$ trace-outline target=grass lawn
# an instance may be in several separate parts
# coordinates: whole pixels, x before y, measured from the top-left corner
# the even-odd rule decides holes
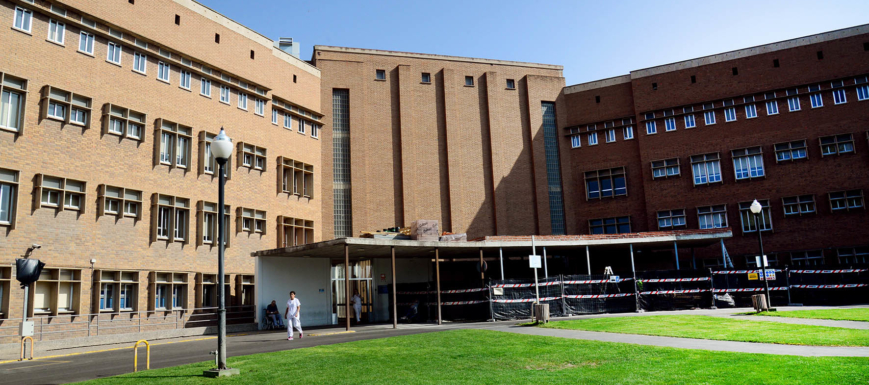
[[[813,310],[786,311],[754,313],[749,314],[755,315],[779,317],[800,318],[838,320],[863,321],[869,322],[869,308],[856,308],[852,309],[835,309]]]
[[[831,346],[869,346],[869,330],[860,330],[819,326],[756,321],[697,315],[662,315],[660,316],[628,317],[610,317],[553,322],[539,327],[634,334],[693,338],[717,340],[755,342],[800,345]]]
[[[87,383],[128,384],[144,382],[161,384],[238,383],[267,384],[332,384],[336,383],[385,384],[460,384],[553,383],[673,384],[680,383],[731,384],[825,384],[866,383],[869,379],[869,358],[801,357],[715,352],[566,339],[554,337],[532,336],[485,330],[454,330],[355,342],[230,358],[228,364],[241,370],[241,376],[217,380],[201,377],[202,372],[214,363],[208,362],[148,371],[95,380]]]

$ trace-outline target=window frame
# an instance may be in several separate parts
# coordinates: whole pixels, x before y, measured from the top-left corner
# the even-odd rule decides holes
[[[839,247],[836,249],[837,259],[840,265],[857,264],[864,264],[869,263],[869,246],[857,246],[855,247]],[[854,259],[853,263],[847,260],[843,261],[843,258],[849,259],[850,258]],[[851,251],[847,255],[842,252],[846,250]]]
[[[39,281],[35,282],[30,285],[30,292],[35,294],[37,291],[37,286],[47,287],[50,295],[46,298],[49,307],[41,308],[36,308],[35,295],[27,306],[30,317],[45,315],[55,316],[60,315],[76,315],[81,313],[81,294],[82,290],[81,269],[71,268],[46,268],[42,270]],[[61,306],[60,301],[61,290],[66,290],[68,289],[66,306]]]
[[[278,216],[278,225],[277,248],[298,246],[315,242],[314,235],[314,222],[310,220],[285,216]],[[288,238],[292,238],[292,242],[288,242]]]
[[[635,138],[633,126],[631,125],[623,127],[623,136],[624,140],[632,140]],[[627,134],[630,133],[630,135]]]
[[[231,105],[231,89],[230,87],[226,85],[221,84],[219,85],[220,89],[219,102],[227,105]]]
[[[147,54],[142,53],[138,51],[134,51],[133,56],[134,57],[133,62],[133,66],[132,71],[143,75],[147,75]],[[138,68],[141,67],[141,69]]]
[[[164,166],[186,170],[190,170],[192,166],[192,159],[193,127],[180,124],[159,118],[156,123],[154,131],[155,142],[154,153],[154,166]],[[182,165],[178,160],[179,152],[178,147],[182,138],[187,140],[187,145],[182,156],[188,161]],[[168,161],[163,161],[163,138],[164,134],[168,135],[172,139],[171,143],[167,144],[167,150],[169,150]]]
[[[739,181],[742,180],[761,179],[766,177],[766,171],[764,163],[763,151],[762,146],[755,146],[735,150],[731,150],[731,156],[733,164],[735,180]],[[747,168],[748,172],[748,176],[740,177],[740,170],[744,170],[737,164],[743,159],[747,159],[749,167]],[[752,175],[751,158],[759,158],[759,167],[753,167],[760,170],[757,175]]]
[[[107,44],[107,55],[106,62],[117,65],[122,67],[123,46],[120,44],[112,41],[108,41]],[[113,60],[116,55],[117,61]]]
[[[687,217],[686,210],[684,209],[661,210],[656,212],[656,219],[658,230],[673,230],[677,228],[687,228]],[[670,220],[670,225],[666,226],[661,226],[661,220]],[[675,224],[674,219],[679,219],[677,218],[681,218],[682,222],[681,224]],[[662,216],[665,212],[667,215]]]
[[[46,40],[52,43],[60,45],[65,47],[65,41],[66,27],[65,22],[56,20],[53,18],[49,18]],[[55,28],[55,34],[52,33],[52,28]],[[55,38],[59,36],[59,40]]]
[[[754,225],[754,213],[750,211],[750,207],[753,202],[739,202],[738,205],[740,216],[741,229],[743,234],[756,233],[758,229],[752,229]],[[772,221],[772,208],[768,199],[758,199],[758,201],[762,207],[760,215],[761,227],[762,225],[761,232],[774,232],[774,227]]]
[[[675,117],[667,117],[669,118],[665,118],[665,132],[673,132],[677,130],[676,122]]]
[[[279,167],[277,192],[309,198],[313,198],[314,184],[314,166],[300,161],[281,156],[277,158]]]
[[[109,103],[103,106],[103,135],[114,135],[125,139],[129,139],[141,142],[145,142],[147,114]],[[112,130],[112,120],[121,122],[123,125],[120,133],[116,132]],[[139,127],[141,131],[138,137],[132,134],[131,128],[131,124]]]
[[[783,213],[785,217],[794,216],[799,216],[817,213],[817,203],[814,194],[805,194],[803,195],[782,197]],[[803,205],[807,205],[810,204],[812,208],[803,210]],[[796,207],[796,211],[788,212],[788,208],[792,207]]]
[[[248,101],[248,96],[246,93],[242,92],[238,92],[237,95],[237,101],[238,99],[237,107],[242,110],[247,111]]]
[[[191,91],[192,76],[191,72],[183,69],[179,70],[179,87],[184,90]],[[184,85],[186,81],[186,86]]]
[[[683,116],[684,123],[686,129],[695,128],[696,126],[696,119],[694,114],[693,113],[691,114],[687,114]],[[689,117],[690,119],[690,126],[689,123]]]
[[[855,210],[865,210],[865,200],[862,189],[853,189],[851,190],[845,190],[830,192],[827,194],[830,211],[832,213],[843,212],[841,211],[847,212]],[[833,208],[834,199],[836,201],[840,200],[844,201],[844,206],[839,208]],[[852,206],[849,200],[857,198],[860,202],[859,206]],[[842,196],[834,198],[833,194],[842,194]]]
[[[138,221],[142,219],[144,203],[143,202],[144,192],[140,190],[129,189],[117,186],[102,184],[98,186],[98,216],[115,216],[119,218],[131,217]],[[112,212],[107,209],[110,201],[117,201],[119,204],[119,208],[116,212]],[[127,211],[128,204],[137,207],[135,215],[130,215]]]
[[[825,257],[822,250],[806,250],[804,251],[791,252],[789,256],[791,260],[791,266],[815,266],[824,264]],[[801,254],[800,258],[794,258],[796,254]],[[820,263],[814,262],[809,261],[820,261]]]
[[[605,131],[605,139],[606,143],[612,143],[616,141],[616,138],[615,129],[609,129]]]
[[[168,63],[158,59],[158,65],[157,80],[164,82],[171,85],[171,65]],[[165,79],[163,76],[165,73]]]
[[[658,179],[664,179],[672,177],[681,177],[681,169],[680,158],[671,158],[658,160],[650,162],[652,172],[652,176],[653,180]],[[675,166],[677,173],[671,174],[670,175],[669,170]],[[664,170],[663,175],[657,176],[656,173],[657,170]],[[671,161],[675,161],[675,164],[671,163]]]
[[[210,144],[217,135],[204,131],[200,131],[198,138],[199,145],[198,154],[198,171],[199,175],[211,175],[212,179],[218,177],[217,170],[219,170],[219,166],[215,158],[213,158],[210,152]],[[232,157],[229,157],[224,167],[225,177],[226,181],[231,179],[232,161]],[[209,165],[211,165],[212,170],[208,170]]]
[[[709,229],[728,228],[727,204],[719,204],[721,205],[699,206],[697,207],[698,229]],[[712,215],[712,227],[703,227],[703,220],[701,220],[702,215]],[[716,215],[720,215],[722,219],[723,217],[722,225],[718,227],[714,226],[715,220],[714,220]],[[708,212],[700,212],[704,209],[708,209]]]
[[[149,311],[165,311],[182,310],[187,309],[190,291],[190,286],[188,273],[183,272],[151,271],[149,275],[150,296],[149,301]],[[175,306],[177,290],[181,289],[181,301],[179,306]],[[157,306],[161,299],[164,301],[163,306]]]
[[[189,237],[190,228],[189,223],[191,219],[190,213],[191,207],[189,198],[179,197],[165,194],[153,193],[151,205],[151,243],[158,242],[177,243],[188,244],[190,240]],[[176,222],[178,218],[177,211],[185,211],[184,222],[182,230],[185,232],[183,239],[176,237],[178,226]],[[160,227],[162,209],[169,210],[165,231],[166,235],[160,235]]]
[[[212,94],[211,90],[212,86],[211,84],[211,80],[204,77],[204,76],[200,76],[200,95],[209,98],[211,98],[211,94]]]
[[[776,143],[773,146],[775,154],[776,162],[779,163],[789,161],[791,162],[799,160],[807,160],[809,157],[807,149],[807,142],[806,138],[801,140],[798,140],[786,142]],[[794,151],[798,150],[803,149],[804,156],[798,158],[793,155]],[[781,159],[779,154],[787,153],[791,155],[786,159]],[[795,147],[795,143],[800,143],[798,142],[802,142],[802,147]],[[785,145],[789,146],[787,148],[779,147]]]
[[[238,162],[238,167],[243,167],[262,172],[265,172],[267,168],[267,149],[259,146],[244,142],[239,142],[237,150]],[[245,156],[251,156],[251,162],[246,164]],[[261,161],[262,165],[259,165]]]
[[[255,108],[254,113],[259,116],[264,116],[265,105],[266,101],[264,99],[256,98],[255,96],[254,100],[255,104]]]
[[[237,207],[236,218],[237,224],[236,233],[246,232],[250,234],[256,234],[265,235],[267,232],[267,211],[244,207]],[[250,225],[246,225],[247,221],[250,221]]]
[[[41,118],[44,119],[59,121],[65,124],[70,124],[89,129],[92,115],[92,98],[48,85],[43,88],[41,100],[41,105],[42,111]],[[64,110],[62,116],[52,115],[52,105],[62,105]],[[74,109],[85,116],[84,122],[73,120],[72,119]]]
[[[34,206],[36,209],[43,208],[52,208],[58,211],[76,211],[83,215],[86,211],[87,195],[87,182],[81,180],[61,177],[40,173],[36,175],[36,182],[34,186]],[[57,198],[57,203],[45,202],[42,198],[42,194],[47,191],[56,194]],[[68,196],[77,196],[79,201],[79,206],[76,208],[66,204]],[[45,186],[45,178],[57,179],[59,187],[53,187]],[[68,188],[69,182],[73,182],[81,186],[77,189],[72,189]]]
[[[219,205],[217,203],[200,200],[197,204],[197,246],[206,246],[215,247],[219,245],[218,239],[219,233],[219,223],[216,222],[218,214]],[[231,244],[231,205],[224,205],[224,233],[225,231],[224,247],[229,248]],[[205,218],[211,216],[214,222],[210,230],[210,234],[206,234]],[[210,241],[205,240],[206,235],[211,237]]]
[[[4,198],[8,199],[8,221],[0,221],[0,226],[7,227],[11,230],[16,229],[18,206],[19,200],[18,196],[20,189],[20,178],[21,172],[18,170],[4,168],[0,168],[0,206],[2,206],[2,201]],[[3,195],[2,190],[3,186],[7,186],[9,192],[8,195]]]
[[[23,135],[25,127],[25,118],[28,92],[29,80],[0,72],[0,130],[12,132],[18,135]],[[17,127],[7,124],[3,121],[11,120],[12,115],[12,95],[16,96],[18,104],[14,115],[16,118],[16,122]],[[8,107],[4,112],[2,108],[4,99],[3,95],[8,93],[10,102],[7,105]]]
[[[656,121],[652,120],[650,121],[646,121],[645,124],[647,135],[652,135],[657,134],[657,132]]]
[[[12,29],[23,32],[27,34],[32,35],[33,11],[29,9],[17,6],[15,6],[15,10],[13,12],[13,18]],[[21,18],[22,26],[16,26],[18,19],[19,10],[23,16]],[[27,28],[23,28],[25,22],[26,20]],[[29,18],[24,16],[29,15]]]
[[[621,216],[619,217],[601,218],[588,220],[589,232],[590,235],[600,235],[623,234],[628,234],[632,232],[631,225],[631,216]],[[616,233],[608,232],[607,231],[608,226],[615,226]],[[628,231],[624,232],[621,231],[621,226],[626,224],[628,227]],[[600,228],[601,232],[597,233],[593,232],[596,228]],[[612,220],[614,223],[607,223],[608,220]],[[599,221],[600,224],[594,223]]]
[[[95,35],[86,31],[81,30],[79,36],[80,37],[78,50],[78,52],[94,57],[94,46],[96,42]],[[82,46],[84,43],[86,50],[82,50]],[[86,49],[89,48],[89,51]]]
[[[585,196],[587,201],[594,200],[600,200],[606,198],[615,198],[624,196],[628,196],[627,185],[627,175],[625,167],[615,167],[615,168],[595,170],[584,172],[584,183],[586,192]],[[624,183],[624,191],[621,195],[617,193],[616,181],[618,177],[621,177]],[[609,180],[611,195],[605,197],[602,181]],[[597,184],[597,197],[592,197],[592,190],[589,186],[589,181],[595,181]]]
[[[828,156],[848,154],[856,154],[856,148],[854,138],[852,133],[842,133],[844,134],[839,134],[824,136],[818,138],[822,157]],[[850,151],[844,151],[840,150],[840,146],[850,144]],[[833,152],[825,152],[825,146],[832,146],[836,150]],[[824,143],[824,139],[832,139],[833,141],[829,143]],[[845,135],[849,138],[844,139]]]
[[[691,163],[692,171],[693,185],[695,186],[710,185],[714,183],[723,183],[723,175],[721,169],[721,158],[720,153],[716,152],[714,153],[710,153],[693,155],[689,158]],[[697,181],[697,177],[694,166],[698,164],[702,164],[706,173],[706,181],[698,183]],[[711,182],[709,176],[710,174],[708,164],[717,162],[718,170],[718,180]],[[697,157],[702,157],[702,159],[696,160]],[[714,156],[714,158],[710,158],[710,156]]]

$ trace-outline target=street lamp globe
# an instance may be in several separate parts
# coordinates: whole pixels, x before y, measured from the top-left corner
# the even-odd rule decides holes
[[[750,211],[755,214],[759,214],[761,212],[762,208],[761,204],[755,199],[751,205],[750,206]]]
[[[213,156],[217,159],[226,160],[231,156],[233,148],[232,140],[225,134],[225,130],[221,128],[220,132],[213,140],[210,147]]]

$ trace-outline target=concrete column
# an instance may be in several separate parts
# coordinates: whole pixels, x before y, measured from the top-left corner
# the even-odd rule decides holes
[[[349,247],[346,243],[344,246],[345,256],[345,308],[346,330],[350,332],[350,300],[351,296],[350,291],[350,279],[349,256]]]
[[[680,270],[679,257],[678,251],[678,247],[676,241],[674,241],[674,250],[676,265],[676,269],[679,270]]]
[[[500,268],[500,272],[502,282],[504,279],[504,273],[503,254],[503,249],[499,247]]]
[[[398,321],[397,312],[397,300],[396,283],[397,279],[396,274],[396,268],[395,249],[393,245],[391,248],[391,258],[392,280],[392,284],[393,314],[393,320],[394,318],[393,327],[395,329],[397,329],[397,319]]]
[[[442,325],[441,295],[440,277],[439,270],[439,261],[440,263],[439,254],[439,249],[435,247],[436,271],[436,287],[437,295],[436,293],[437,301],[437,305],[438,325]]]
[[[587,262],[587,268],[588,274],[590,277],[591,273],[590,256],[590,254],[589,248],[587,245],[585,248],[586,252]]]
[[[544,273],[545,279],[548,279],[548,272],[547,255],[545,245],[543,248],[543,257],[542,255],[543,261]]]

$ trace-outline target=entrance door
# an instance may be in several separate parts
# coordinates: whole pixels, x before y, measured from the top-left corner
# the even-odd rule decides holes
[[[362,300],[362,306],[360,318],[362,322],[374,322],[373,309],[373,283],[370,260],[363,260],[361,261],[352,261],[350,265],[350,291],[352,296],[354,292],[358,292]],[[345,322],[347,317],[346,312],[346,306],[348,299],[346,295],[345,280],[345,271],[343,261],[332,261],[331,285],[333,318],[333,324],[339,324]],[[355,317],[354,310],[351,305],[351,319],[355,321]]]

